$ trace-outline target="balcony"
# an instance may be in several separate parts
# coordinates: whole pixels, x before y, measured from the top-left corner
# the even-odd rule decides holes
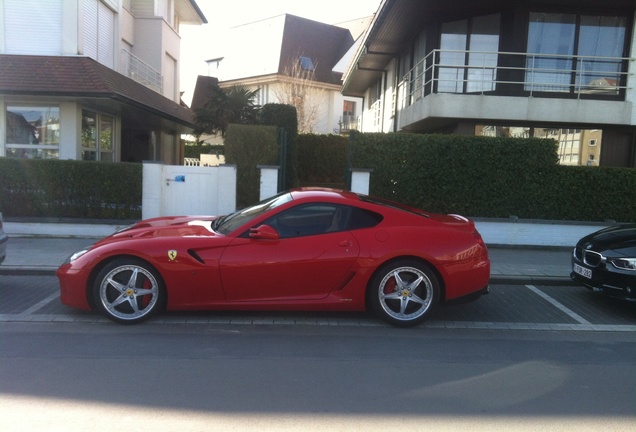
[[[527,53],[433,50],[403,77],[399,85],[400,95],[407,95],[401,99],[403,105],[433,93],[485,94],[500,94],[524,96],[544,95],[550,93],[559,97],[573,97],[578,98],[594,95],[617,97],[625,94],[627,78],[630,73],[626,71],[628,62],[636,60],[628,58],[581,56],[569,56]]]
[[[424,122],[444,124],[444,119],[460,118],[469,119],[541,122],[562,121],[576,123],[592,122],[631,125],[631,105],[633,71],[628,70],[628,65],[636,59],[628,58],[580,56],[567,56],[525,53],[433,50],[403,77],[398,86],[397,110],[400,116],[399,126],[408,130],[416,122],[421,130]],[[479,101],[474,96],[482,96]]]
[[[121,54],[121,62],[122,74],[123,74],[141,84],[159,93],[162,93],[162,76],[160,71],[158,71],[137,57],[127,50],[122,49]]]
[[[338,124],[339,126],[339,134],[345,134],[353,130],[359,130],[359,116],[351,115],[344,115],[340,117]]]

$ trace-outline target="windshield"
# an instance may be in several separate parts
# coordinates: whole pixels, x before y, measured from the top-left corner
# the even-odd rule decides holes
[[[234,213],[219,219],[213,224],[212,228],[216,231],[224,235],[226,235],[231,232],[268,211],[292,200],[291,192],[284,192],[260,202],[253,206],[245,208]]]

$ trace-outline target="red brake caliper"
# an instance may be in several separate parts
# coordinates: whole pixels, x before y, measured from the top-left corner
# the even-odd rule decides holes
[[[395,292],[396,288],[396,281],[394,277],[392,277],[385,285],[384,289],[383,291],[385,295],[391,294],[391,293]]]
[[[141,305],[139,305],[143,308],[146,308],[150,302],[151,298],[151,295],[145,295],[140,299],[141,301]],[[152,283],[146,278],[143,283],[142,286],[143,289],[149,289],[152,287]]]

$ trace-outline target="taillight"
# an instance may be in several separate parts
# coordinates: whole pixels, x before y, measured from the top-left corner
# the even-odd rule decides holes
[[[473,230],[472,233],[473,237],[477,240],[478,244],[483,247],[487,250],[487,247],[481,235],[477,230]]]

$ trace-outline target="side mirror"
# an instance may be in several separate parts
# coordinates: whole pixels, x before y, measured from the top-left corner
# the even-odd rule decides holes
[[[275,229],[268,225],[261,225],[250,229],[250,235],[249,233],[250,238],[257,239],[272,240],[276,240],[280,238],[279,234]]]

